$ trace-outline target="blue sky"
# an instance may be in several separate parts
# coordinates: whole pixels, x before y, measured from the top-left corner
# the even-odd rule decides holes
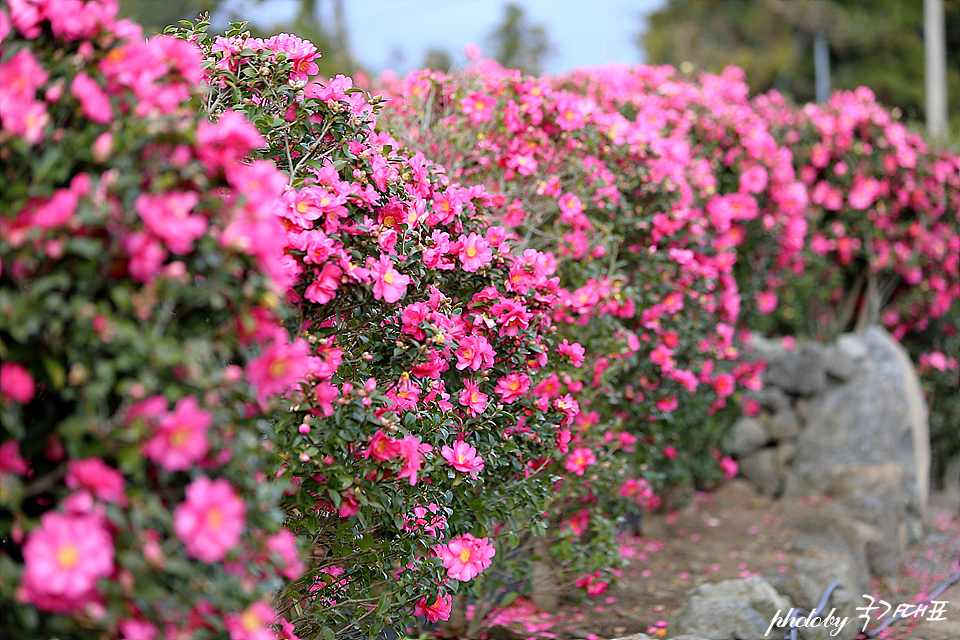
[[[397,72],[406,72],[419,65],[425,51],[432,47],[445,48],[459,64],[464,62],[463,47],[471,43],[482,47],[486,35],[498,24],[504,13],[505,0],[344,0],[352,53],[375,74],[393,66]],[[666,0],[518,0],[530,23],[544,24],[557,53],[545,64],[546,72],[557,73],[579,66],[594,66],[609,62],[642,63],[642,55],[633,42],[634,36],[646,27],[643,17],[663,5]],[[282,21],[295,13],[298,0],[267,0],[258,5],[252,5],[242,13],[263,24]],[[321,0],[320,5],[329,10],[331,3]],[[398,66],[397,51],[404,56]]]

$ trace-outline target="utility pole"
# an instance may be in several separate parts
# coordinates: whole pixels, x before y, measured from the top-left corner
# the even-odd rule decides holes
[[[928,132],[931,137],[937,139],[946,139],[947,133],[946,59],[944,10],[942,0],[924,0],[924,36],[925,58],[925,113]]]
[[[815,79],[816,95],[816,101],[823,104],[829,100],[831,89],[829,46],[826,32],[821,30],[815,34],[814,43]]]

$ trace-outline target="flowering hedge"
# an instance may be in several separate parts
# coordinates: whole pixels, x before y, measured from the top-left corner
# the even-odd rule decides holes
[[[281,263],[285,232],[274,214],[284,179],[272,165],[238,164],[262,140],[256,129],[233,113],[214,123],[197,119],[197,87],[203,76],[200,53],[192,45],[168,36],[144,40],[138,25],[115,20],[116,4],[110,1],[39,3],[20,1],[0,6],[0,395],[0,607],[5,638],[72,637],[273,637],[273,595],[285,579],[297,577],[304,567],[293,535],[281,526],[280,487],[265,480],[275,458],[263,437],[270,427],[252,397],[270,392],[260,353],[292,348],[273,317],[288,280]]]
[[[0,7],[0,268],[0,545],[0,601],[14,636],[341,637],[446,621],[449,631],[474,637],[511,582],[532,577],[535,562],[551,564],[562,587],[600,595],[617,574],[616,522],[630,510],[657,507],[662,489],[736,472],[718,448],[737,411],[753,411],[763,363],[741,363],[738,341],[751,329],[795,332],[809,317],[843,330],[862,298],[876,316],[886,295],[898,306],[881,316],[908,340],[943,327],[950,340],[920,362],[938,376],[956,368],[948,310],[957,308],[957,157],[929,150],[863,93],[840,94],[825,108],[796,109],[772,94],[751,101],[738,71],[689,79],[668,68],[606,68],[535,80],[482,61],[460,76],[421,72],[388,82],[389,103],[356,89],[349,78],[315,79],[317,49],[289,33],[255,40],[239,26],[212,38],[202,22],[144,42],[136,25],[116,20],[113,0],[42,2],[19,0]],[[465,595],[479,601],[470,625],[462,618]]]

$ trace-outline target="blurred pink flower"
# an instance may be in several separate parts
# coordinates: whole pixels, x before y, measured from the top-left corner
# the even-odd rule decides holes
[[[158,429],[153,436],[144,446],[144,454],[154,462],[169,471],[184,471],[201,460],[207,454],[209,447],[207,432],[212,424],[212,414],[208,411],[200,408],[198,399],[193,396],[185,396],[178,401],[173,412],[168,412],[160,418]]]
[[[426,617],[427,621],[433,623],[442,620],[446,620],[450,618],[452,601],[450,596],[444,595],[438,595],[433,604],[427,604],[427,600],[425,597],[420,599],[416,604],[414,608],[414,616]]]
[[[66,515],[51,511],[42,515],[40,527],[30,533],[23,547],[24,569],[22,577],[23,599],[43,610],[64,613],[76,612],[97,599],[96,587],[99,579],[110,576],[114,571],[114,544],[101,518],[94,515]]]
[[[224,477],[213,481],[204,476],[200,476],[186,487],[186,501],[180,504],[174,511],[174,531],[184,544],[187,555],[208,563],[220,561],[236,546],[245,527],[246,505],[236,494],[233,488]]]
[[[96,498],[123,506],[127,505],[127,498],[124,487],[125,483],[123,474],[108,465],[100,458],[87,458],[89,459],[71,460],[68,464],[68,469],[65,481],[68,488],[76,490],[81,489],[89,489]]]
[[[277,634],[271,626],[277,622],[278,617],[274,608],[265,602],[257,601],[248,606],[241,614],[229,613],[224,616],[224,623],[229,636],[229,640],[277,640]]]
[[[22,365],[12,362],[2,362],[0,366],[0,394],[21,404],[27,404],[35,393],[36,386],[32,376]]]

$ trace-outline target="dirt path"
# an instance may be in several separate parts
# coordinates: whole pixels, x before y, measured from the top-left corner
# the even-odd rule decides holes
[[[593,640],[616,638],[638,633],[665,638],[673,637],[668,622],[684,603],[687,592],[704,583],[751,576],[770,576],[788,571],[798,552],[791,547],[787,523],[818,516],[829,501],[828,497],[774,500],[756,496],[750,489],[734,481],[715,493],[698,493],[688,507],[679,512],[648,518],[643,526],[644,537],[624,537],[621,552],[630,561],[619,584],[590,601],[564,603],[557,614],[542,613],[525,600],[520,600],[493,621],[505,627],[493,630],[492,638],[577,638]],[[906,562],[896,574],[870,584],[873,596],[896,605],[902,602],[916,603],[957,569],[960,556],[960,520],[957,501],[938,494],[931,499],[923,541],[908,551]],[[886,637],[895,640],[960,640],[960,585],[954,585],[938,599],[947,600],[946,622],[896,623]]]

